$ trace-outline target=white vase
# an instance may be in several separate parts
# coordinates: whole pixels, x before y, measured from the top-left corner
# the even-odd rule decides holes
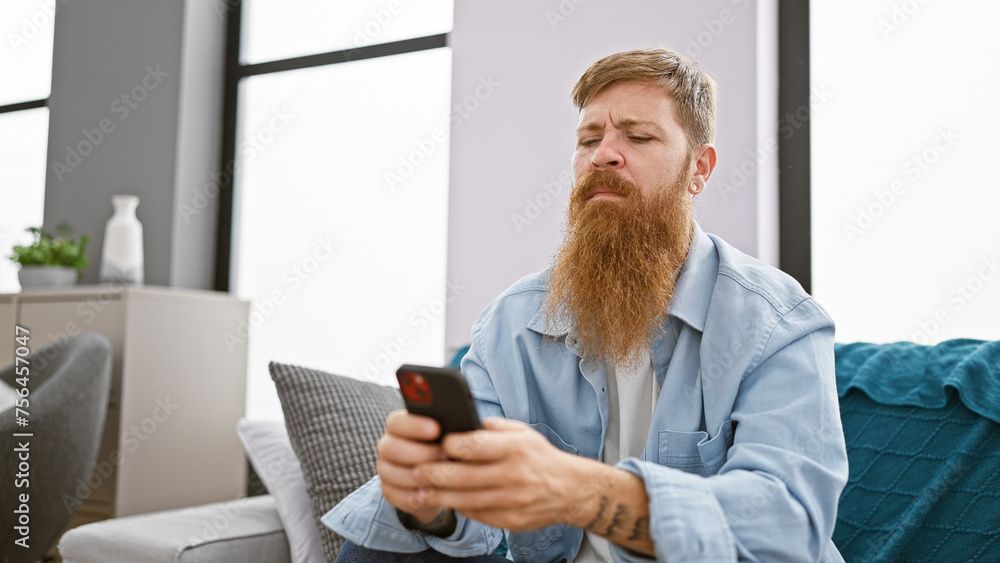
[[[100,276],[101,282],[117,282],[125,284],[143,284],[144,278],[143,235],[142,226],[135,214],[139,201],[138,196],[128,195],[115,195],[111,197],[115,213],[107,222],[104,236]]]

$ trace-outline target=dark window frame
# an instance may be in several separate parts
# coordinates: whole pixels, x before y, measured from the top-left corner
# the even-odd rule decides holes
[[[809,0],[778,0],[778,101],[779,123],[794,124],[790,135],[785,135],[779,127],[778,148],[779,180],[779,267],[794,277],[807,292],[811,292],[812,273],[811,268],[811,200],[810,51]],[[800,119],[802,108],[806,108],[807,119]]]
[[[0,106],[0,114],[39,108],[47,107],[48,102],[48,98],[44,99],[21,102]]]
[[[230,5],[226,25],[224,96],[223,103],[221,161],[225,172],[219,194],[214,290],[230,292],[231,278],[231,256],[233,241],[234,192],[238,121],[239,87],[242,79],[252,76],[343,63],[439,48],[447,46],[448,34],[439,34],[336,51],[252,64],[243,64],[240,60],[240,50],[242,30],[242,4],[237,0]]]

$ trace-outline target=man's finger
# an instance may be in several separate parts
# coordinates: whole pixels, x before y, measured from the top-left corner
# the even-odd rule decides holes
[[[457,490],[469,490],[493,488],[505,481],[507,469],[500,464],[485,463],[487,464],[444,461],[433,463],[426,463],[412,469],[411,474],[418,486],[427,486],[435,488]]]
[[[509,489],[483,489],[474,491],[462,490],[431,489],[421,490],[421,499],[429,505],[443,506],[457,510],[464,513],[468,511],[484,511],[509,509],[511,493]]]
[[[422,490],[412,489],[396,487],[389,483],[383,482],[382,487],[383,496],[394,506],[405,512],[413,513],[427,508],[431,506],[427,501],[426,493]]]
[[[489,430],[477,430],[475,431],[449,434],[445,436],[441,443],[442,448],[448,458],[457,461],[482,463],[502,460],[507,456],[508,444],[506,438],[510,434]]]
[[[525,441],[537,436],[543,441],[546,439],[523,423],[501,419],[492,418],[483,423],[494,428],[446,435],[442,442],[443,449],[449,459],[468,462],[477,462],[481,463],[501,460],[505,458],[518,448],[524,445]]]
[[[402,410],[398,411],[394,411],[387,417],[386,424],[386,433],[414,440],[425,441],[430,442],[436,440],[440,434],[440,425],[432,418],[413,414]]]
[[[438,461],[442,459],[442,449],[439,444],[429,443],[401,438],[387,433],[378,442],[376,446],[376,452],[379,458],[403,466],[409,466],[432,461]]]
[[[520,421],[498,417],[488,417],[483,422],[484,428],[490,430],[521,430],[531,428],[527,425]]]
[[[379,459],[376,465],[376,471],[381,479],[383,484],[388,484],[395,487],[410,489],[414,489],[424,485],[424,482],[414,475],[414,468],[411,466],[403,466],[392,463],[383,459]]]

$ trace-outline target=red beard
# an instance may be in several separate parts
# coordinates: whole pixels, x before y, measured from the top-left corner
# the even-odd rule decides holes
[[[636,185],[622,178],[613,170],[590,171],[582,177],[571,193],[565,241],[555,256],[546,302],[548,316],[567,315],[573,322],[584,357],[601,360],[610,360],[620,365],[634,365],[644,358],[652,334],[660,328],[673,293],[678,273],[687,256],[694,227],[692,198],[686,191],[691,179],[686,163],[675,184],[658,187],[650,201],[643,201]],[[620,199],[589,199],[598,186],[609,188],[625,197]]]

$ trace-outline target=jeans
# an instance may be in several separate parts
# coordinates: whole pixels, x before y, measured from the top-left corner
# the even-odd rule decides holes
[[[470,563],[508,562],[508,560],[498,555],[493,554],[462,558],[455,558],[442,554],[430,549],[419,553],[395,553],[372,550],[361,547],[347,540],[339,552],[337,563],[392,563],[396,562],[417,563],[432,563],[444,561],[452,561]]]

